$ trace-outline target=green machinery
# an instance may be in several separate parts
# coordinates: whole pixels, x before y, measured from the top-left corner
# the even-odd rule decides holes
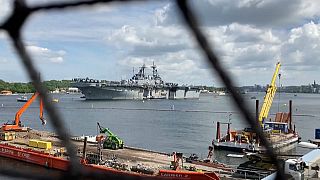
[[[123,149],[124,145],[124,144],[123,140],[119,138],[114,134],[107,128],[105,128],[101,126],[100,125],[98,121],[97,124],[100,131],[100,133],[106,134],[106,137],[104,141],[103,142],[103,148],[106,149],[111,149],[115,150],[121,148],[119,149]]]

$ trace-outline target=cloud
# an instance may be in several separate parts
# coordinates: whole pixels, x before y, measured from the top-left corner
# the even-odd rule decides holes
[[[116,68],[123,69],[117,75],[131,74],[132,67],[139,67],[144,63],[150,66],[154,60],[158,66],[160,75],[166,80],[180,83],[211,84],[216,81],[217,76],[212,76],[211,68],[207,63],[193,36],[182,22],[180,15],[172,1],[159,1],[130,5],[97,6],[65,11],[54,11],[38,13],[29,20],[25,27],[24,36],[27,42],[35,42],[27,48],[37,60],[44,65],[56,63],[62,63],[67,60],[66,51],[71,61],[82,59],[82,64],[77,61],[78,69],[87,69],[88,59],[94,59],[92,66],[98,66],[102,64],[108,59],[107,66],[120,65]],[[238,77],[238,84],[269,83],[276,61],[281,60],[283,65],[281,70],[295,85],[302,75],[313,76],[320,68],[318,58],[320,54],[319,49],[319,13],[318,9],[320,2],[312,0],[241,0],[237,1],[229,0],[192,0],[190,4],[200,21],[202,29],[224,66],[234,77]],[[10,12],[10,0],[0,0],[0,19]],[[28,0],[28,4],[33,5],[51,2],[50,0]],[[97,68],[87,73],[105,75],[105,69],[98,72]],[[117,73],[111,72],[111,78],[115,78]],[[0,50],[4,49],[0,42]],[[33,44],[41,44],[41,47]]]
[[[30,45],[26,46],[27,51],[29,51],[33,57],[41,62],[61,63],[64,61],[64,57],[66,53],[66,52],[62,50],[54,51],[47,48],[37,46],[33,45]]]
[[[2,24],[10,14],[12,11],[12,2],[14,1],[6,0],[0,0],[0,24]]]
[[[130,56],[124,58],[119,61],[119,65],[126,67],[127,70],[133,67],[137,70],[137,68],[144,64],[147,66],[147,72],[151,74],[151,69],[150,67],[154,62],[158,68],[158,72],[165,82],[176,82],[180,84],[191,84],[195,85],[204,84],[209,81],[210,82],[214,82],[210,71],[201,67],[203,63],[200,59],[193,59],[194,55],[188,55],[193,51],[187,50],[183,50],[185,51],[180,51],[172,53],[165,53],[161,55],[152,57],[153,58],[147,57],[134,57]]]
[[[286,61],[286,68],[290,70],[309,71],[316,71],[320,70],[320,62],[318,59],[320,56],[320,49],[319,45],[320,43],[320,25],[315,23],[312,21],[300,27],[295,28],[290,30],[287,41],[283,45],[281,50],[282,52],[282,56]]]
[[[240,84],[252,84],[252,82],[259,83],[260,80],[264,83],[269,83],[271,75],[265,72],[273,72],[276,62],[280,60],[283,64],[281,71],[290,78],[297,74],[309,71],[319,70],[319,64],[316,57],[319,57],[318,45],[319,43],[319,25],[311,21],[311,22],[287,31],[286,29],[275,27],[258,26],[251,24],[243,24],[235,22],[225,25],[206,26],[202,28],[226,68],[234,77],[243,77],[244,74],[251,74],[252,76],[240,79]],[[106,38],[108,43],[114,43],[121,52],[120,65],[133,67],[140,67],[143,63],[150,64],[154,61],[164,73],[165,77],[185,83],[191,80],[198,80],[200,83],[218,80],[209,76],[211,67],[206,63],[192,37],[185,29],[185,27],[175,24],[161,24],[167,17],[165,10],[170,9],[172,5],[168,4],[155,11],[154,16],[157,22],[152,26],[147,26],[143,27],[126,25],[115,31]],[[249,0],[249,4],[242,2],[245,4],[239,4],[238,7],[251,7]],[[258,7],[269,6],[273,3],[269,4],[262,4]]]
[[[0,64],[3,64],[8,62],[9,61],[5,58],[1,57],[0,60]]]
[[[112,43],[116,45],[120,49],[128,49],[130,50],[128,54],[132,56],[156,56],[160,55],[164,53],[175,52],[180,51],[184,49],[189,48],[190,42],[188,45],[186,34],[182,28],[170,27],[153,26],[149,27],[136,27],[125,25],[120,28],[112,33],[112,34],[105,38],[108,43]]]
[[[204,0],[200,1],[194,0],[190,2],[190,6],[196,13],[203,26],[212,26],[227,25],[233,23],[246,24],[265,27],[275,26],[280,27],[297,26],[304,20],[313,18],[320,15],[318,9],[320,2],[311,0],[280,0],[282,1],[274,0],[241,0],[237,1],[229,0]],[[157,23],[163,25],[181,24],[181,20],[174,3],[161,8],[155,12]]]

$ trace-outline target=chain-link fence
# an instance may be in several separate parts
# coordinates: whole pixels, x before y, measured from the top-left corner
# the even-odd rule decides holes
[[[84,170],[80,165],[79,160],[76,156],[75,148],[70,141],[70,136],[62,122],[61,116],[49,100],[50,99],[45,88],[41,83],[41,78],[38,76],[39,72],[34,65],[34,61],[27,51],[21,37],[21,30],[27,19],[33,14],[43,11],[57,10],[75,8],[82,6],[89,6],[98,4],[103,5],[115,1],[124,3],[130,0],[90,0],[68,1],[56,3],[51,3],[43,5],[39,5],[31,7],[26,4],[24,0],[15,0],[12,14],[0,26],[0,30],[6,31],[12,40],[12,44],[17,52],[35,88],[39,93],[43,101],[44,106],[56,132],[66,148],[70,158],[70,165],[67,172],[62,174],[61,178],[70,178],[85,179],[90,178],[131,179],[112,174],[105,174],[91,173]],[[177,8],[176,12],[181,14],[182,20],[195,38],[210,65],[214,68],[221,79],[232,96],[233,101],[239,109],[244,118],[251,126],[254,131],[257,132],[262,144],[267,148],[267,154],[269,155],[273,162],[277,162],[277,158],[265,136],[264,137],[261,127],[255,119],[249,112],[248,106],[239,93],[237,93],[232,80],[224,68],[222,68],[220,60],[214,53],[212,48],[204,35],[200,30],[197,19],[188,4],[186,0],[176,0]],[[0,167],[0,174],[16,177],[40,179],[51,179],[43,174],[32,174],[26,170],[14,169],[7,167]],[[277,179],[284,179],[282,168],[277,163],[278,171],[279,169]]]

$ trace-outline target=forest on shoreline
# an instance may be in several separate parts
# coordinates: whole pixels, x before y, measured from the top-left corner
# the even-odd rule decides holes
[[[24,83],[19,82],[15,82],[9,83],[11,82],[6,82],[0,79],[0,91],[6,90],[11,91],[14,93],[33,93],[35,92],[35,88],[33,86],[32,82]],[[47,88],[48,91],[53,91],[57,89],[66,89],[70,87],[71,80],[51,80],[47,81],[43,81],[43,85]]]

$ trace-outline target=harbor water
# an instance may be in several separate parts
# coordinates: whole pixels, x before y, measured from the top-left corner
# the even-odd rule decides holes
[[[202,158],[206,158],[208,151],[208,147],[215,136],[217,121],[224,122],[231,122],[231,129],[241,129],[248,126],[231,101],[231,96],[226,95],[222,96],[211,94],[201,94],[199,99],[175,100],[114,100],[92,101],[82,99],[80,94],[51,94],[52,98],[59,99],[58,103],[53,102],[62,116],[67,130],[74,136],[85,135],[97,135],[97,121],[103,126],[110,128],[114,133],[124,140],[125,145],[143,148],[161,152],[172,153],[173,151],[182,152],[186,157],[192,153],[198,154]],[[270,113],[270,118],[274,118],[276,112],[280,111],[287,112],[289,107],[289,100],[293,100],[293,122],[296,126],[296,129],[304,142],[314,137],[314,132],[316,128],[320,128],[320,112],[317,107],[320,107],[320,94],[289,94],[281,93],[280,97],[276,94]],[[21,95],[12,95],[10,96],[0,96],[0,123],[2,124],[14,120],[15,114],[24,103],[15,101]],[[39,117],[39,102],[34,102],[21,117],[22,124],[37,130],[41,130],[54,131],[47,114],[47,126],[42,126]],[[233,152],[219,151],[215,151],[214,156],[220,162],[235,166],[244,161],[246,159],[230,158],[225,155]],[[260,101],[260,108],[263,101],[264,93],[248,93],[243,95],[248,104],[254,117],[255,110],[255,98]],[[293,145],[287,152],[282,152],[282,154],[302,154],[311,150],[302,148]],[[221,132],[226,135],[227,127],[222,126]],[[3,161],[11,161],[7,159],[0,159]]]

